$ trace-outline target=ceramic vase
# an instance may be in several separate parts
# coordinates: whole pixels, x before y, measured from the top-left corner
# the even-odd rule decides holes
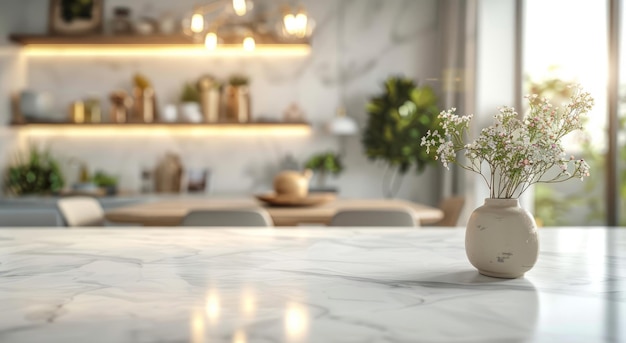
[[[185,102],[180,105],[180,115],[185,122],[198,123],[202,121],[202,115],[200,105],[196,102]]]
[[[498,199],[486,198],[484,204],[473,211],[467,224],[465,244],[467,257],[472,264],[482,275],[501,278],[518,278],[533,267],[537,259],[539,249],[536,224],[532,215],[520,206],[518,199]]]

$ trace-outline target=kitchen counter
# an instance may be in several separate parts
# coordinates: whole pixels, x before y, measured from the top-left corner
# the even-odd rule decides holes
[[[0,342],[405,342],[626,342],[626,229],[582,228],[540,229],[541,252],[538,263],[524,278],[509,280],[480,276],[465,258],[463,229],[410,229],[298,228],[283,230],[260,228],[236,229],[82,229],[0,229]]]

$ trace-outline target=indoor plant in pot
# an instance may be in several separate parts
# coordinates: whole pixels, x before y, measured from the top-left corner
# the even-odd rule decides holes
[[[185,121],[190,122],[196,123],[202,121],[202,114],[200,104],[200,95],[197,87],[192,83],[186,83],[183,87],[180,97],[180,112],[182,117]]]
[[[336,189],[327,188],[325,183],[327,175],[330,174],[337,176],[343,171],[343,165],[340,157],[338,154],[331,152],[327,152],[323,153],[319,153],[312,156],[307,160],[304,167],[313,171],[317,180],[317,191],[336,192]]]
[[[367,123],[362,140],[367,157],[372,160],[382,160],[388,165],[383,180],[384,195],[389,198],[394,197],[399,188],[404,174],[414,165],[417,173],[421,173],[428,164],[435,163],[420,144],[419,138],[425,135],[430,130],[436,129],[437,117],[439,109],[434,91],[429,86],[417,87],[411,79],[394,76],[387,79],[384,84],[384,91],[380,94],[372,97],[366,106],[368,117]]]
[[[107,173],[103,171],[97,171],[92,178],[92,182],[98,187],[104,190],[106,195],[113,195],[117,194],[117,187],[118,181],[116,177]]]
[[[473,141],[466,143],[467,133],[472,116],[456,116],[454,107],[439,114],[441,129],[430,131],[422,139],[421,144],[436,153],[436,158],[447,168],[450,163],[454,163],[465,169],[479,174],[488,186],[490,193],[483,206],[477,208],[471,215],[467,224],[465,246],[468,259],[484,275],[506,278],[520,277],[534,266],[538,255],[538,242],[535,220],[529,212],[519,206],[518,197],[532,185],[540,182],[549,183],[561,182],[574,178],[582,179],[589,174],[589,166],[584,160],[567,157],[561,141],[566,134],[583,128],[583,119],[593,106],[593,98],[577,86],[562,107],[554,107],[549,100],[533,95],[527,97],[530,109],[524,118],[520,118],[512,107],[502,107],[494,117],[494,124],[481,130],[479,136]],[[458,152],[463,152],[465,159],[457,159]]]
[[[59,163],[56,159],[52,157],[48,151],[42,151],[32,148],[26,158],[22,156],[18,157],[17,163],[9,167],[6,174],[5,185],[5,190],[10,194],[19,196],[26,195],[48,195],[55,194],[62,190],[64,183],[64,178],[61,171]]]
[[[252,120],[251,116],[249,78],[242,75],[235,75],[229,78],[228,83],[224,89],[224,96],[225,116],[227,121],[231,122],[244,123],[249,122]]]

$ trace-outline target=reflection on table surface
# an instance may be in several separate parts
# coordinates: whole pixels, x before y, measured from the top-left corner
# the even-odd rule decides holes
[[[541,253],[537,265],[521,279],[507,280],[480,276],[465,258],[463,229],[414,229],[296,228],[292,230],[204,228],[172,230],[167,228],[150,230],[125,228],[54,230],[0,229],[0,342],[170,342],[334,342],[347,340],[357,342],[510,342],[623,342],[626,305],[626,229],[540,229]]]

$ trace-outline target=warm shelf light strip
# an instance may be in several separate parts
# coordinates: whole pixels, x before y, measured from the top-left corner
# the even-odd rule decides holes
[[[56,45],[30,45],[25,47],[24,51],[27,56],[42,56],[46,57],[57,56],[118,56],[122,57],[129,56],[144,56],[161,57],[170,56],[209,57],[214,56],[218,57],[225,56],[232,57],[236,56],[240,57],[253,56],[270,56],[275,57],[304,56],[310,54],[310,46],[305,44],[273,45],[267,45],[257,44],[255,49],[251,51],[245,50],[240,46],[221,46],[214,50],[208,50],[203,45],[195,46],[150,46],[146,45],[118,46],[84,46]]]
[[[280,127],[268,125],[254,125],[246,124],[245,126],[231,125],[202,126],[186,125],[177,125],[171,126],[155,124],[147,126],[143,126],[128,124],[128,126],[120,125],[85,126],[75,125],[53,125],[40,124],[36,125],[29,125],[21,128],[30,136],[60,136],[83,137],[124,137],[135,136],[139,137],[152,136],[167,136],[171,135],[200,137],[219,136],[303,136],[311,134],[311,128],[307,125],[281,125]]]

